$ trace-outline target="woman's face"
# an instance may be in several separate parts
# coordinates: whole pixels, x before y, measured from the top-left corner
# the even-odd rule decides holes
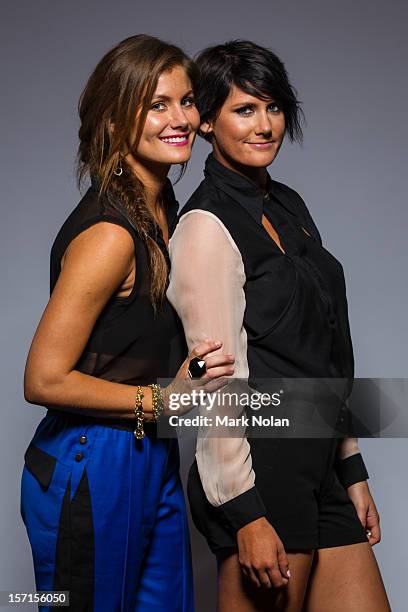
[[[143,131],[138,145],[132,154],[136,160],[167,165],[184,163],[188,161],[191,155],[192,147],[199,124],[199,114],[195,106],[191,82],[183,67],[177,66],[172,69],[161,74],[147,115]]]
[[[239,165],[254,168],[265,168],[273,162],[283,141],[285,130],[285,118],[283,112],[273,99],[263,100],[246,93],[237,87],[233,86],[228,97],[222,107],[219,116],[211,123],[204,123],[200,126],[203,132],[212,134],[212,142],[216,157],[227,166]]]

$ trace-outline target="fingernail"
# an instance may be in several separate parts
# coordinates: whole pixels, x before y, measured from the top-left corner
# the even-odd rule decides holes
[[[220,341],[216,341],[214,342],[215,346],[221,346],[222,343]]]
[[[290,571],[288,568],[287,573],[287,575],[290,579],[291,575]]]

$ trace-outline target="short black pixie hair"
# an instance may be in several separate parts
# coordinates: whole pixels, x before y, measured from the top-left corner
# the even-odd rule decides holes
[[[196,103],[202,122],[210,122],[216,119],[233,85],[253,96],[263,99],[273,98],[281,108],[285,116],[286,132],[291,140],[301,142],[303,135],[301,126],[304,116],[300,102],[297,98],[297,92],[291,84],[283,62],[271,50],[250,41],[238,39],[204,49],[195,57],[200,73],[198,85],[195,91]],[[201,136],[211,142],[211,135],[199,132]]]

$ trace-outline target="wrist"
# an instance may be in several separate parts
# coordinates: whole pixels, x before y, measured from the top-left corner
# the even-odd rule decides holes
[[[151,392],[151,416],[153,420],[157,422],[163,413],[164,409],[164,401],[163,390],[158,383],[148,384],[148,386]]]
[[[160,416],[164,414],[165,400],[168,405],[168,400],[165,396],[165,388],[164,388],[157,384],[149,384],[149,385],[141,387],[144,395],[143,402],[143,411],[145,416],[145,420],[153,421],[157,421]]]
[[[255,486],[241,494],[217,507],[217,511],[221,517],[224,523],[233,535],[236,535],[239,530],[249,524],[256,522],[256,519],[265,518],[267,512],[260,495]]]
[[[144,413],[143,404],[144,394],[144,390],[141,386],[137,386],[136,388],[134,413],[135,417],[135,424],[134,435],[137,440],[141,440],[145,437],[144,428]]]
[[[266,524],[270,525],[265,516],[262,516],[258,518],[249,522],[237,530],[237,538],[241,534],[251,533],[256,532],[259,528],[263,528]]]
[[[347,489],[351,489],[349,488],[353,487],[355,488],[355,490],[361,489],[359,490],[369,490],[368,480],[361,480],[349,485],[347,488]]]
[[[171,384],[170,384],[165,387],[162,387],[163,407],[163,415],[165,416],[169,416],[169,408],[170,400],[171,388]]]

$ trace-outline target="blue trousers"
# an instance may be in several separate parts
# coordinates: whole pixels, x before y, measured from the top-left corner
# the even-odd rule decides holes
[[[113,428],[79,419],[75,421],[63,415],[47,415],[40,423],[25,455],[25,464],[22,477],[21,511],[32,549],[37,590],[70,590],[70,610],[89,612],[193,612],[194,608],[190,545],[184,498],[179,472],[179,455],[177,439],[158,439],[153,429],[142,441],[137,441],[132,432]],[[41,607],[44,612],[55,608]]]

